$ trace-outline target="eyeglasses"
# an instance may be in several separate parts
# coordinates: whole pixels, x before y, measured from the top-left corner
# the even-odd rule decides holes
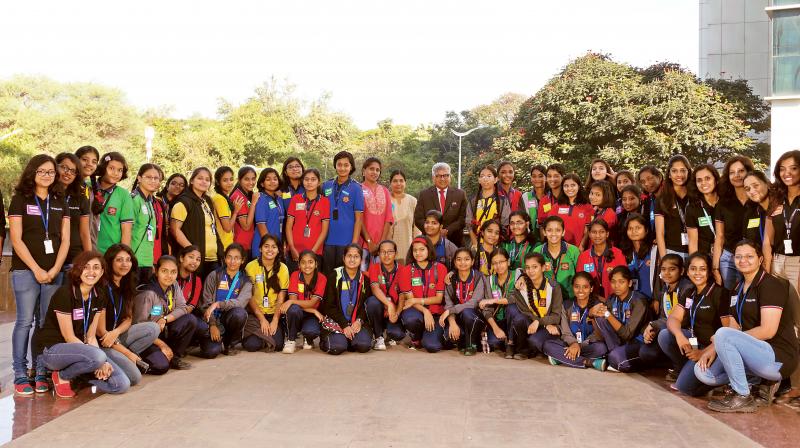
[[[142,176],[143,179],[148,181],[155,182],[160,182],[161,178],[158,176]]]
[[[287,166],[287,169],[293,169],[291,170],[298,169],[302,169],[302,166],[297,164],[291,164]]]
[[[448,172],[447,174],[437,174],[433,177],[438,178],[442,178],[440,179],[449,178],[451,176]]]
[[[44,177],[52,177],[56,175],[56,171],[54,170],[50,170],[38,169],[40,170],[36,170],[36,175]]]
[[[73,175],[77,173],[77,170],[75,169],[69,168],[64,165],[59,165],[58,167],[60,171],[64,174],[71,175]]]
[[[396,253],[396,251],[394,250],[383,250],[378,253],[381,255],[392,255]]]
[[[757,256],[752,254],[747,254],[749,255],[735,255],[734,258],[737,261],[745,260],[750,261],[757,259]]]

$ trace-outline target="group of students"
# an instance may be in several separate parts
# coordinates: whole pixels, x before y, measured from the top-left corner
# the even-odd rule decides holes
[[[788,379],[799,361],[795,319],[800,261],[800,231],[795,214],[800,208],[800,151],[786,152],[776,163],[773,183],[744,156],[731,157],[720,174],[714,165],[693,165],[681,154],[669,159],[665,175],[655,166],[615,173],[606,161],[594,160],[584,181],[558,164],[532,167],[528,192],[515,185],[515,167],[509,161],[480,169],[478,191],[471,197],[450,185],[450,167],[442,162],[432,166],[432,186],[415,197],[405,193],[405,175],[399,169],[389,175],[390,188],[380,184],[382,161],[371,156],[362,163],[361,181],[354,180],[355,160],[346,150],[333,157],[336,177],[323,181],[320,172],[292,156],[277,169],[196,168],[188,178],[179,173],[166,177],[159,166],[149,163],[140,166],[130,191],[119,184],[130,175],[123,155],[85,146],[72,153],[33,156],[22,173],[8,210],[12,247],[12,280],[18,312],[12,339],[15,392],[25,396],[54,389],[58,397],[74,396],[74,381],[86,381],[109,393],[123,393],[145,373],[162,374],[171,369],[188,369],[187,352],[207,359],[244,350],[295,353],[298,337],[304,349],[312,349],[317,338],[320,350],[330,354],[382,350],[406,340],[409,348],[434,352],[456,348],[468,357],[484,347],[521,361],[541,354],[553,365],[627,372],[668,365],[667,379],[677,391],[696,396],[728,384],[727,394],[708,405],[719,412],[750,412],[792,387]]]

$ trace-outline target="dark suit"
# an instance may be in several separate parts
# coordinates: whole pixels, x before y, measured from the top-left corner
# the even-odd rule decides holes
[[[467,203],[466,196],[464,191],[451,186],[447,189],[445,209],[443,215],[443,227],[447,229],[447,238],[459,247],[462,247],[464,223]],[[441,211],[437,188],[434,186],[421,191],[418,196],[418,199],[414,214],[414,222],[418,229],[424,229],[425,215],[429,210],[434,210]]]

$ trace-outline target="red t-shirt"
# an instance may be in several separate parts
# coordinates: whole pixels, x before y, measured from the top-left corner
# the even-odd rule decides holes
[[[560,217],[564,220],[565,228],[565,234],[564,238],[567,242],[579,247],[586,232],[586,226],[590,223],[594,216],[594,208],[589,204],[582,204],[570,206],[555,203],[553,206],[552,214]]]
[[[202,282],[200,276],[191,273],[188,278],[184,279],[178,276],[177,281],[182,290],[187,305],[192,305],[193,307],[197,307],[202,293]]]
[[[239,218],[242,217],[246,219],[251,205],[242,191],[236,187],[230,197],[231,204],[233,203],[238,199],[242,197],[245,201],[236,217],[232,217],[234,220],[234,241],[242,245],[248,251],[251,247],[254,235],[255,221],[249,230],[244,230],[239,223]]]
[[[557,203],[556,198],[552,197],[551,193],[547,193],[540,199],[537,210],[537,220],[540,225],[543,223],[544,219],[551,215],[555,214],[556,210]]]
[[[314,201],[308,201],[304,194],[299,194],[292,197],[287,212],[288,215],[294,217],[294,223],[292,229],[293,241],[298,253],[306,249],[312,249],[322,231],[322,221],[329,220],[330,210],[330,204],[328,198],[319,195]],[[304,231],[307,224],[309,228],[309,237],[304,237]],[[322,244],[316,252],[319,256],[322,254],[324,245]]]
[[[288,293],[289,299],[300,300],[309,300],[315,297],[321,301],[325,294],[325,290],[327,282],[325,275],[321,273],[317,273],[317,280],[315,285],[308,287],[300,280],[302,273],[299,271],[294,271],[290,277],[288,289]],[[318,302],[315,308],[319,307],[320,302]]]
[[[412,296],[418,298],[433,298],[439,293],[444,293],[445,287],[445,278],[447,271],[443,264],[436,262],[429,263],[428,269],[421,269],[414,263],[403,266],[398,273],[398,282],[401,293],[411,293]],[[432,314],[441,314],[444,310],[443,304],[436,304],[427,306],[429,310]]]
[[[153,258],[154,262],[160,258],[162,254],[163,237],[165,236],[164,221],[164,214],[168,206],[160,198],[155,198],[154,203],[153,201],[156,224],[156,229],[154,237],[154,243]]]
[[[399,273],[402,267],[403,266],[398,266],[394,272],[386,275],[382,272],[382,265],[379,261],[378,263],[373,263],[369,268],[367,275],[370,280],[370,285],[379,285],[384,294],[391,298],[392,302],[396,304],[398,303],[399,295]],[[389,291],[387,294],[387,288]]]
[[[507,193],[501,186],[499,182],[497,185],[497,190],[500,197],[506,197],[510,208],[511,212],[518,211],[522,195],[522,193],[517,189],[512,187]]]
[[[614,242],[618,242],[618,218],[614,208],[606,208],[599,211],[599,213],[596,209],[593,215],[593,219],[598,218],[602,218],[608,225],[610,234],[609,239]]]
[[[594,257],[592,254],[593,249],[591,247],[580,254],[578,258],[576,272],[588,272],[596,281],[598,278],[598,273],[602,271],[602,277],[599,283],[604,290],[597,294],[607,298],[612,294],[609,275],[613,268],[619,266],[626,266],[627,262],[622,252],[617,247],[610,247],[613,257],[611,261],[606,261],[604,257]]]

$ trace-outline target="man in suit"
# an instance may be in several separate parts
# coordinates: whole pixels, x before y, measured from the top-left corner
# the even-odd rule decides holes
[[[414,214],[415,225],[420,229],[424,229],[425,215],[430,210],[439,210],[443,215],[442,237],[446,237],[458,247],[462,246],[465,215],[467,202],[465,191],[450,186],[451,180],[451,167],[446,163],[441,162],[433,165],[432,170],[432,178],[434,186],[428,188],[420,192]]]

